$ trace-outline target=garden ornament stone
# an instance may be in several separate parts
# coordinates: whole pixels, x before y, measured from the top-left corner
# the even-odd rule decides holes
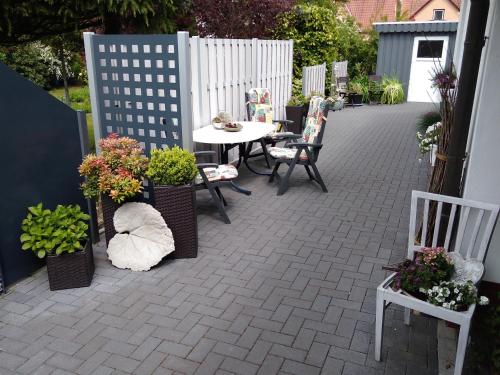
[[[476,284],[480,281],[483,275],[484,271],[484,267],[483,263],[477,260],[473,259],[464,259],[460,253],[456,252],[449,252],[448,255],[451,259],[454,265],[454,273],[451,279],[457,282],[464,283],[469,280]]]
[[[157,264],[167,255],[171,253],[175,250],[174,241],[171,230],[169,229],[160,213],[149,204],[143,203],[130,202],[122,205],[115,213],[113,221],[117,233],[110,241],[107,250],[108,257],[114,266],[121,268],[126,268],[136,271],[147,271],[153,266]]]

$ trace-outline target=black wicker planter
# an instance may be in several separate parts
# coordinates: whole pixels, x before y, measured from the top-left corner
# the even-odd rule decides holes
[[[77,251],[73,253],[66,253],[59,255],[49,255],[46,260],[50,289],[51,291],[57,290],[74,288],[87,287],[91,284],[94,272],[94,263],[92,245],[90,240],[89,240],[82,251]]]
[[[293,124],[288,124],[287,126],[287,130],[292,132],[296,134],[301,134],[302,132],[302,125],[304,113],[303,112],[304,109],[303,106],[287,106],[285,107],[286,113],[286,119],[289,120],[293,121]]]
[[[198,247],[198,240],[195,189],[193,185],[176,186],[162,185],[158,186],[154,185],[154,207],[160,212],[166,223],[171,230],[174,238],[175,245],[174,258],[193,258],[197,257]]]
[[[116,233],[114,227],[113,220],[114,214],[120,205],[112,200],[108,195],[101,194],[101,204],[104,224],[106,245],[108,245],[110,240]]]
[[[117,203],[112,200],[108,195],[101,194],[101,205],[102,209],[105,234],[106,245],[108,245],[110,240],[116,233],[114,226],[113,219],[114,215],[116,211],[123,203],[130,202],[137,202],[141,201],[141,193],[132,198],[128,199],[122,203]]]

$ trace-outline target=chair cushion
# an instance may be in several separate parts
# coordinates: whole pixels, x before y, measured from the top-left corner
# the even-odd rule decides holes
[[[277,159],[292,159],[296,156],[297,148],[275,147],[269,147],[268,150],[269,154],[273,157]],[[302,150],[300,157],[301,160],[307,160],[307,155],[304,150],[303,152]]]
[[[271,99],[271,95],[269,89],[265,88],[253,88],[248,91],[248,101],[249,117],[250,121],[272,123],[273,117],[273,111]]]
[[[212,167],[208,167],[203,169],[209,181],[212,182],[227,180],[231,180],[238,177],[238,171],[234,165],[228,164],[223,164],[225,165],[220,165],[216,168]],[[203,180],[200,174],[196,178],[196,183],[203,183]]]
[[[316,96],[311,98],[309,109],[304,130],[302,135],[305,142],[310,143],[314,143],[317,136],[321,129],[323,118],[323,112],[327,103],[325,99],[319,96]]]

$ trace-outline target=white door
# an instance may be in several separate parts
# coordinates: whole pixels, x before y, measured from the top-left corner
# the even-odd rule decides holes
[[[408,91],[407,101],[412,102],[440,102],[441,99],[438,90],[432,87],[431,79],[435,71],[441,67],[444,68],[447,60],[448,40],[448,36],[430,36],[428,37],[415,37],[414,41]]]

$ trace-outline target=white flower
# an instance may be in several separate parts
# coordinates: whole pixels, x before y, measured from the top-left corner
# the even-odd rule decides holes
[[[488,297],[484,296],[481,296],[479,299],[479,305],[485,305],[489,304],[489,301]]]
[[[428,293],[428,290],[424,289],[426,288],[420,287],[419,290],[420,293]]]

